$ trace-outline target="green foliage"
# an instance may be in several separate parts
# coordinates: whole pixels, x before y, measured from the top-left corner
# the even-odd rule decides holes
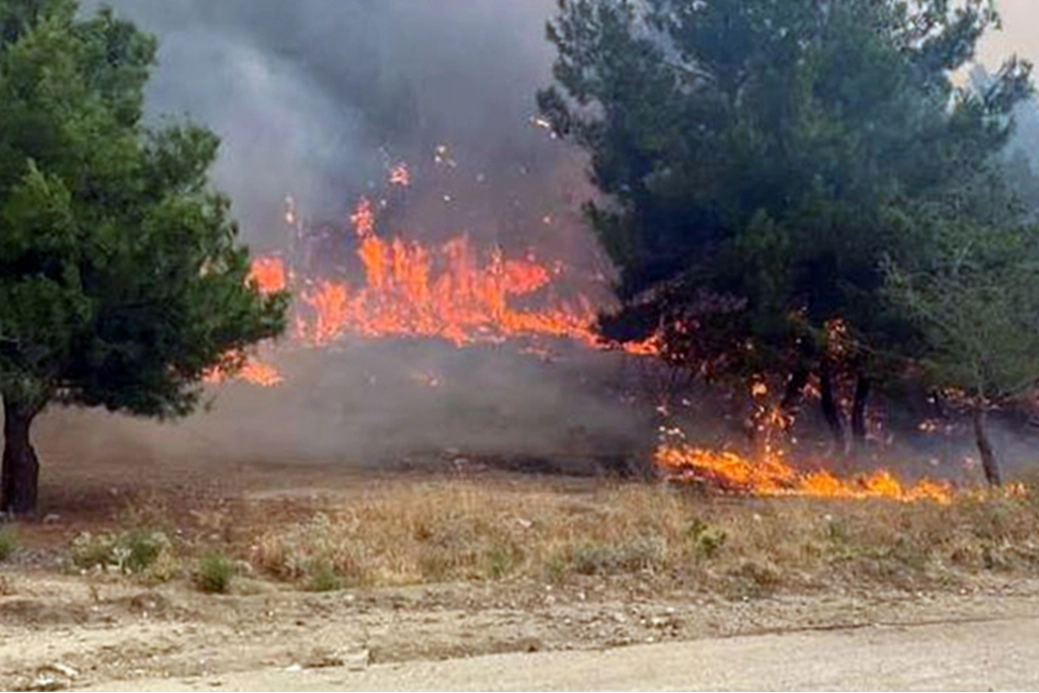
[[[726,366],[739,372],[789,366],[792,359],[819,358],[826,322],[839,318],[851,325],[853,342],[869,346],[854,357],[874,361],[885,345],[915,340],[915,324],[877,299],[884,282],[883,256],[900,261],[929,243],[934,209],[987,224],[1007,220],[1011,192],[997,174],[994,157],[1008,141],[1014,106],[1031,93],[1031,66],[1013,59],[985,83],[959,88],[950,75],[971,60],[978,41],[999,19],[987,0],[901,2],[897,0],[847,0],[836,4],[805,0],[560,0],[558,18],[549,26],[549,39],[557,46],[556,86],[539,94],[540,107],[559,133],[590,152],[593,180],[608,202],[589,205],[589,217],[622,276],[618,291],[627,308],[620,318],[603,321],[609,332],[624,339],[639,339],[662,323],[681,322],[717,336],[683,341],[681,334],[667,336],[672,351],[705,350],[696,360],[729,354]],[[705,294],[743,302],[741,309],[714,316],[702,310]]]
[[[220,552],[212,552],[202,557],[194,574],[194,581],[197,588],[201,591],[207,593],[224,594],[229,591],[237,571],[235,562]]]
[[[4,527],[0,529],[0,562],[7,561],[19,547],[20,544],[17,533],[9,527]]]
[[[329,592],[342,590],[345,586],[345,582],[342,577],[338,574],[331,562],[326,560],[317,560],[310,568],[306,585],[307,590],[313,592]]]
[[[517,561],[516,556],[506,548],[502,547],[494,547],[488,553],[486,558],[487,562],[487,575],[493,580],[499,580],[503,579],[515,568]]]
[[[0,394],[8,407],[34,413],[51,401],[159,417],[187,415],[199,402],[201,376],[214,365],[238,366],[242,348],[282,331],[286,296],[263,296],[249,281],[249,256],[229,215],[229,200],[210,188],[206,175],[217,154],[217,137],[192,124],[167,124],[155,130],[142,122],[144,88],[154,63],[156,41],[107,10],[81,19],[72,0],[0,0],[0,165]]]
[[[129,575],[144,575],[165,557],[172,557],[172,545],[168,537],[162,532],[145,529],[138,529],[116,534],[91,535],[88,531],[76,537],[71,546],[70,555],[73,565],[85,570],[98,569],[107,571],[112,570]]]
[[[911,354],[921,365],[932,386],[959,391],[983,405],[1002,403],[1034,393],[1039,379],[1039,251],[1039,228],[1027,227],[1010,230],[945,226],[938,237],[942,241],[922,254],[915,266],[888,262],[886,295],[917,324],[926,338],[918,352]]]
[[[726,543],[728,536],[725,531],[709,525],[697,517],[691,524],[687,532],[694,558],[698,559],[710,559],[716,556]]]

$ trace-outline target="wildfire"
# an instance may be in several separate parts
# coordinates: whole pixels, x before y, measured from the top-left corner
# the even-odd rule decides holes
[[[284,378],[274,366],[254,359],[249,359],[238,376],[243,380],[249,383],[263,387],[274,387],[284,382]]]
[[[542,338],[568,339],[594,349],[617,348],[638,356],[664,356],[664,332],[622,347],[604,343],[597,332],[597,308],[580,292],[563,301],[556,292],[555,283],[567,270],[562,263],[546,263],[532,254],[509,258],[499,246],[480,251],[464,233],[436,246],[398,237],[380,237],[378,211],[387,207],[362,196],[349,216],[361,271],[350,277],[299,277],[279,254],[255,258],[248,279],[264,294],[296,289],[293,338],[297,343],[320,348],[350,335],[366,338],[428,338],[444,340],[460,347],[522,338],[519,347],[548,361],[552,357]],[[792,419],[770,403],[773,391],[764,375],[749,383],[755,412],[752,418],[757,446],[752,455],[701,448],[688,444],[677,429],[671,429],[654,454],[656,466],[672,479],[705,483],[724,492],[769,497],[802,497],[844,499],[888,499],[900,502],[929,501],[947,505],[954,499],[954,488],[947,482],[927,480],[907,484],[885,469],[844,478],[826,469],[802,470],[788,462],[779,441],[789,432]],[[285,381],[275,365],[236,352],[205,376],[205,383],[225,383],[232,363],[242,365],[233,378],[263,387],[274,387]],[[849,327],[842,321],[827,323],[828,351],[836,359],[846,355]],[[390,186],[409,188],[413,172],[403,163],[388,169]],[[285,221],[301,238],[308,228],[299,218],[293,198],[286,198]],[[419,385],[437,389],[445,384],[441,375],[417,370],[409,377]],[[436,147],[435,162],[442,166],[456,166],[446,145]],[[938,431],[938,423],[929,421],[920,424],[920,431]]]
[[[254,385],[267,388],[275,387],[283,383],[284,379],[278,369],[271,365],[258,360],[252,357],[248,357],[241,369],[232,378]],[[226,368],[217,366],[204,376],[203,382],[212,385],[217,385],[225,383],[230,379]]]
[[[434,247],[398,237],[386,239],[378,234],[378,214],[386,205],[361,196],[348,218],[357,239],[356,255],[363,273],[352,276],[296,277],[279,254],[255,258],[250,278],[264,294],[294,288],[296,292],[293,338],[299,343],[318,348],[349,335],[371,338],[437,338],[462,346],[523,338],[522,348],[544,353],[546,346],[538,341],[546,338],[571,340],[595,349],[620,349],[637,356],[659,356],[663,340],[656,334],[642,342],[622,345],[604,343],[596,328],[597,308],[584,294],[575,292],[567,300],[560,299],[554,284],[567,270],[563,262],[545,263],[531,253],[519,258],[507,257],[501,248],[478,249],[464,233]],[[410,188],[414,178],[409,164],[402,162],[387,167],[389,187]],[[300,217],[294,197],[285,199],[284,222],[296,231],[297,240],[304,237],[308,229]],[[434,164],[451,168],[458,166],[447,144],[439,144],[434,151]],[[258,377],[260,366],[250,364],[251,373],[267,383],[274,379]]]
[[[265,295],[286,290],[289,285],[289,273],[283,260],[277,256],[267,256],[253,259],[249,278]],[[261,361],[252,356],[246,356],[243,365],[233,378],[262,387],[274,387],[282,383],[284,379],[276,367]],[[203,378],[204,383],[214,385],[222,384],[229,379],[227,366],[217,366],[209,371]],[[234,353],[229,356],[229,361],[235,361],[242,356],[241,353]]]
[[[596,308],[582,293],[565,302],[557,298],[552,284],[566,269],[562,263],[543,263],[531,253],[522,258],[508,258],[499,247],[480,253],[465,234],[433,247],[396,237],[388,241],[377,234],[377,208],[367,197],[361,197],[348,218],[358,240],[356,253],[364,272],[354,283],[347,279],[327,278],[302,281],[297,296],[294,337],[300,343],[319,348],[349,335],[371,338],[437,338],[462,346],[484,343],[499,343],[511,338],[529,338],[526,349],[547,353],[536,341],[539,337],[569,339],[593,348],[606,348],[595,329]],[[255,257],[249,277],[263,293],[285,291],[296,279],[281,255]],[[284,382],[276,367],[249,357],[236,378],[267,388]],[[645,356],[659,354],[660,338],[655,336],[641,343],[624,346],[628,353]],[[411,172],[403,163],[390,171],[391,185],[409,186]],[[301,226],[293,198],[287,198],[285,223]],[[217,367],[205,379],[209,384],[226,381],[225,369]],[[447,147],[440,147],[437,154],[447,160]]]
[[[538,262],[535,258],[509,259],[497,247],[481,255],[464,234],[433,248],[399,238],[385,240],[376,234],[376,215],[371,201],[362,197],[349,219],[359,240],[357,255],[364,269],[364,281],[355,285],[347,281],[323,279],[301,294],[304,317],[299,323],[297,336],[312,345],[323,345],[351,333],[370,338],[411,337],[441,338],[459,345],[500,341],[512,337],[561,337],[595,346],[599,340],[593,328],[596,313],[590,302],[582,296],[544,308],[516,308],[517,299],[551,298],[548,291],[558,269]]]
[[[623,344],[622,349],[627,353],[634,356],[656,357],[661,355],[663,351],[664,339],[662,333],[658,331],[643,340],[636,342],[630,342]]]
[[[251,266],[250,279],[257,285],[261,292],[268,294],[286,290],[289,284],[288,271],[283,260],[276,256],[267,256],[254,259]]]
[[[678,481],[701,482],[726,492],[769,497],[802,497],[844,499],[860,499],[881,498],[903,502],[930,501],[948,505],[954,497],[953,487],[947,482],[923,480],[913,484],[904,484],[891,471],[884,469],[844,479],[825,469],[802,470],[787,462],[783,441],[794,420],[770,401],[771,389],[765,377],[759,375],[749,382],[749,393],[754,405],[753,419],[756,445],[754,454],[749,456],[726,450],[711,450],[689,445],[681,428],[661,428],[662,439],[655,453],[655,464],[667,476]]]
[[[952,501],[954,493],[950,483],[924,480],[912,485],[903,483],[886,469],[843,480],[827,470],[801,471],[786,463],[780,454],[768,454],[763,459],[753,461],[733,452],[705,450],[686,445],[662,445],[656,452],[655,459],[660,468],[673,478],[685,481],[702,481],[727,491],[768,497],[791,496],[842,499],[859,499],[882,498],[905,502],[913,502],[927,500],[947,505]]]

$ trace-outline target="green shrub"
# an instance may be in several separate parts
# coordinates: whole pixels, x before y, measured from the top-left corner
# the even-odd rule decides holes
[[[18,536],[12,528],[8,527],[0,528],[0,562],[8,560],[14,552],[19,546]]]
[[[549,582],[556,583],[561,582],[567,573],[568,563],[567,557],[560,552],[556,552],[549,556],[545,563],[545,577]]]
[[[172,559],[172,545],[165,533],[144,529],[138,529],[118,534],[104,534],[95,536],[87,532],[81,534],[73,541],[70,552],[72,563],[79,568],[88,569],[115,570],[122,573],[135,575],[144,574],[163,557],[170,559],[162,562],[169,564]]]
[[[690,525],[686,533],[691,545],[693,556],[697,559],[709,559],[714,557],[726,543],[728,535],[724,531],[709,525],[697,517]]]
[[[74,539],[70,548],[70,557],[74,566],[84,569],[106,569],[115,561],[114,552],[114,539],[109,535],[94,536],[89,532],[82,532]]]
[[[198,589],[203,592],[224,594],[228,592],[235,576],[237,571],[235,562],[220,552],[211,552],[200,559],[197,569],[194,575],[194,581]]]
[[[136,574],[143,573],[156,563],[162,553],[170,547],[170,541],[164,533],[145,530],[134,530],[123,535],[120,543],[125,556],[122,566],[125,573]]]
[[[321,560],[315,562],[308,572],[309,576],[305,586],[307,590],[313,592],[332,592],[342,590],[345,586],[345,582],[342,577],[338,574],[334,566],[329,561]]]
[[[507,575],[515,570],[518,562],[517,556],[512,552],[505,548],[499,547],[494,547],[488,551],[486,556],[487,574],[491,579],[496,580],[504,579]]]

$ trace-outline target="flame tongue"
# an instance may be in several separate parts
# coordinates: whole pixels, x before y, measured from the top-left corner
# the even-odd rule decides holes
[[[239,380],[258,386],[270,388],[281,384],[285,380],[277,368],[250,356],[246,358],[242,367],[234,377]],[[202,379],[206,384],[217,385],[226,382],[229,378],[226,368],[218,366],[209,371]]]
[[[712,451],[684,445],[663,445],[658,448],[655,458],[660,468],[673,478],[688,481],[701,481],[726,491],[763,496],[793,496],[844,499],[885,498],[905,502],[929,500],[945,504],[950,503],[953,497],[953,489],[948,483],[926,480],[913,485],[904,485],[887,469],[845,480],[826,470],[805,472],[788,465],[779,454],[767,454],[761,461],[753,461],[735,453],[726,451]]]
[[[274,293],[286,290],[289,285],[289,273],[282,259],[276,256],[255,257],[251,266],[249,279],[264,294]],[[234,378],[260,387],[274,387],[285,381],[277,368],[252,356],[246,356],[242,367]],[[216,366],[203,376],[204,383],[215,385],[224,383],[229,377],[225,366]],[[236,360],[243,355],[240,351],[228,355],[229,359]]]
[[[432,249],[397,238],[388,241],[376,235],[376,220],[371,201],[362,197],[350,218],[359,242],[357,254],[364,268],[365,281],[358,289],[343,281],[321,280],[301,296],[308,315],[301,321],[299,337],[312,344],[323,345],[351,332],[369,338],[398,337],[437,337],[459,345],[495,341],[518,336],[540,336],[568,338],[593,346],[599,341],[592,327],[596,316],[589,300],[579,296],[572,304],[561,303],[542,309],[520,309],[513,306],[514,299],[529,298],[549,288],[556,273],[533,259],[506,259],[500,248],[494,248],[482,259],[465,234]]]
[[[904,502],[928,500],[944,504],[952,502],[954,492],[950,483],[924,480],[912,485],[905,485],[892,473],[885,469],[844,479],[827,470],[804,471],[787,462],[781,442],[792,421],[779,407],[769,405],[770,387],[764,378],[758,376],[750,383],[750,394],[755,404],[755,434],[760,446],[756,455],[747,457],[731,451],[714,451],[689,445],[681,428],[661,428],[664,438],[655,453],[655,461],[659,469],[674,480],[702,482],[726,492],[770,497],[785,496],[844,499],[884,498]]]

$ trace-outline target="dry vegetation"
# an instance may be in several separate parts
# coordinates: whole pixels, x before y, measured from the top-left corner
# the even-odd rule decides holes
[[[311,584],[381,585],[466,580],[497,580],[517,577],[558,581],[581,575],[609,576],[638,574],[715,589],[759,592],[824,586],[833,580],[901,585],[954,581],[985,570],[1032,573],[1039,567],[1039,508],[1027,498],[965,498],[952,505],[789,501],[712,500],[683,490],[635,485],[613,488],[577,498],[545,490],[495,492],[475,484],[384,488],[347,507],[331,508],[290,526],[269,528],[253,543],[248,560],[259,570],[277,578]]]
[[[3,615],[0,689],[45,689],[145,677],[201,677],[207,687],[219,672],[338,667],[343,662],[400,662],[539,650],[589,649],[808,628],[847,627],[1039,613],[1039,506],[1034,495],[963,497],[952,505],[720,497],[689,487],[526,476],[488,472],[465,476],[422,472],[337,480],[332,466],[314,477],[255,477],[254,487],[156,483],[154,492],[109,486],[67,496],[48,521],[0,527],[0,611]],[[41,646],[25,649],[26,637]]]
[[[95,535],[80,534],[68,549],[68,563],[77,569],[118,571],[154,581],[190,576],[203,591],[226,592],[236,575],[247,574],[311,591],[466,581],[538,580],[548,582],[635,577],[669,587],[679,586],[750,597],[781,591],[815,591],[836,584],[902,588],[955,587],[988,572],[1031,577],[1039,567],[1039,507],[1034,496],[966,496],[952,504],[715,498],[687,488],[631,484],[569,490],[551,484],[413,480],[378,484],[359,495],[301,500],[259,500],[225,503],[179,516],[157,497],[136,501],[112,530]]]

